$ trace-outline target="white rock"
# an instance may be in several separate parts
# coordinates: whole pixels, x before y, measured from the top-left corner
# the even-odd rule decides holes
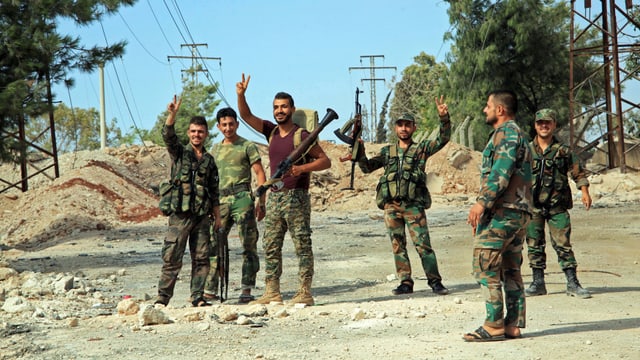
[[[139,311],[138,315],[141,326],[149,325],[162,324],[167,324],[171,322],[169,318],[162,310],[154,308],[154,306],[147,304]]]
[[[6,312],[11,313],[29,312],[34,310],[33,306],[23,297],[18,296],[16,297],[10,297],[6,299],[1,309]]]
[[[0,270],[0,281],[2,281],[7,279],[10,277],[17,275],[18,273],[15,269],[7,267],[1,267]]]
[[[249,317],[242,315],[241,316],[240,315],[236,321],[236,324],[241,325],[249,325],[253,323],[253,322]]]
[[[276,312],[274,316],[280,318],[288,317],[289,316],[289,312],[285,309],[284,308]]]
[[[54,287],[56,293],[63,293],[73,289],[74,285],[74,276],[69,275],[63,277],[55,282]]]
[[[211,326],[209,322],[201,322],[203,323],[199,323],[196,327],[198,331],[205,331],[209,329],[210,329]]]
[[[351,315],[351,319],[352,321],[356,321],[361,320],[365,318],[365,311],[360,308],[356,308],[352,311]]]

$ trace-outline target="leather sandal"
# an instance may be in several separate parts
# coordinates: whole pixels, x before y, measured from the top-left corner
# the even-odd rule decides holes
[[[505,334],[497,335],[492,335],[485,330],[481,325],[480,327],[473,332],[468,333],[463,336],[463,339],[468,342],[483,342],[498,341],[502,341],[506,339]]]

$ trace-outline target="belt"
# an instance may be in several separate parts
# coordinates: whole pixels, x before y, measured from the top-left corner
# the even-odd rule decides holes
[[[237,193],[245,191],[251,191],[251,189],[250,185],[246,183],[242,183],[242,184],[233,185],[233,186],[223,189],[219,190],[219,195],[222,197],[236,194]]]
[[[273,190],[273,188],[271,188],[271,191],[272,193],[285,194],[292,192],[298,192],[307,193],[308,191],[307,189],[301,188],[295,188],[291,189],[287,188],[282,188],[278,190]]]

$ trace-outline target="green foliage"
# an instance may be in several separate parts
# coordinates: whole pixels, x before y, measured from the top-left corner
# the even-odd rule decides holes
[[[525,130],[529,130],[534,112],[541,108],[550,107],[557,110],[562,123],[568,122],[569,36],[569,10],[566,3],[549,0],[507,0],[498,2],[473,0],[447,1],[450,5],[448,13],[455,30],[444,37],[455,42],[446,60],[450,65],[450,72],[445,85],[447,93],[455,99],[449,103],[452,113],[461,118],[468,116],[477,119],[484,119],[483,109],[486,103],[486,93],[496,89],[511,89],[518,95],[519,107],[516,119]],[[585,72],[573,73],[577,81],[596,66],[584,58],[575,64]],[[490,127],[474,125],[481,132],[474,138],[478,145],[486,140]]]
[[[388,111],[387,110],[389,106],[389,102],[392,91],[389,91],[386,96],[382,106],[378,123],[376,129],[375,142],[380,144],[381,143],[387,143],[387,134],[386,119]]]
[[[86,150],[95,150],[101,148],[100,127],[100,117],[99,111],[93,108],[87,109],[76,108],[72,109],[63,104],[58,104],[54,111],[56,143],[59,152],[66,152]],[[26,138],[32,142],[45,149],[52,152],[52,144],[49,130],[50,124],[48,116],[41,116],[30,120],[25,129]],[[114,118],[110,123],[106,125],[106,135],[107,133],[106,145],[112,147],[119,145],[121,133]]]
[[[98,47],[84,48],[79,45],[81,38],[58,34],[57,29],[59,20],[63,18],[71,19],[80,25],[85,25],[101,19],[104,15],[114,13],[119,7],[132,5],[136,0],[87,0],[83,1],[69,0],[47,1],[3,1],[0,7],[0,82],[0,160],[15,160],[24,154],[25,146],[19,144],[19,138],[15,136],[21,123],[27,125],[31,119],[35,119],[51,110],[52,100],[47,91],[51,84],[65,81],[70,85],[74,82],[66,77],[71,70],[93,71],[99,63],[103,63],[123,54],[125,42],[117,43],[107,47]]]
[[[394,91],[396,92],[391,105],[389,128],[393,130],[393,120],[399,116],[406,113],[412,114],[416,118],[418,130],[429,132],[439,126],[439,119],[435,102],[435,98],[443,95],[440,84],[447,75],[448,71],[445,63],[437,63],[434,57],[421,52],[418,56],[414,57],[414,63],[405,68],[402,73],[402,80],[396,84]],[[446,97],[444,101],[449,101]]]
[[[181,106],[177,114],[175,126],[176,132],[181,142],[186,145],[189,141],[187,134],[190,119],[194,116],[204,116],[207,120],[209,131],[209,136],[204,144],[207,149],[211,147],[213,140],[217,135],[217,132],[212,134],[212,130],[216,127],[215,110],[220,103],[220,100],[215,100],[218,84],[210,85],[205,85],[197,82],[191,78],[183,78],[183,93],[179,95],[182,99]],[[168,113],[165,109],[158,117],[156,122],[151,130],[143,135],[142,139],[151,141],[156,144],[164,144],[161,132],[166,120]],[[171,99],[167,99],[168,104]]]
[[[626,69],[637,77],[640,77],[640,51],[631,51],[624,61],[624,65]],[[633,21],[630,26],[632,26],[635,31],[633,32],[637,35],[640,30],[640,11],[640,5],[636,4],[631,8],[629,12],[629,16]],[[634,38],[636,45],[640,42],[640,38],[638,36],[634,36]]]

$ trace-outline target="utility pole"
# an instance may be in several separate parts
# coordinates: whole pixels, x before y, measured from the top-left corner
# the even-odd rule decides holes
[[[349,71],[354,70],[370,70],[370,77],[361,79],[361,81],[367,81],[371,82],[370,87],[371,108],[370,111],[371,115],[369,119],[369,124],[365,128],[367,131],[369,141],[374,141],[375,137],[374,136],[378,121],[377,117],[376,94],[376,81],[385,81],[385,78],[376,78],[376,70],[390,69],[397,70],[396,66],[375,66],[375,59],[378,58],[384,59],[384,55],[360,55],[360,62],[362,65],[362,58],[369,58],[369,66],[349,67]]]
[[[627,59],[640,53],[640,48],[634,38],[627,34],[640,26],[632,13],[633,1],[602,0],[598,1],[585,0],[581,3],[571,0],[571,18],[569,52],[569,80],[570,144],[572,148],[580,148],[579,152],[588,150],[596,146],[602,140],[606,140],[607,146],[604,150],[607,155],[607,165],[610,170],[618,166],[621,173],[626,173],[626,160],[624,118],[631,110],[640,110],[638,99],[625,96],[624,89],[637,86],[640,80],[636,74],[638,68],[630,70],[623,66]],[[605,89],[603,101],[587,105],[580,103],[578,95],[582,93],[589,93],[592,77],[603,76]],[[586,57],[602,65],[587,78],[579,83],[574,78],[575,64],[580,57]],[[601,114],[606,117],[607,132],[589,143],[584,139],[588,124]],[[583,45],[580,41],[589,30],[599,31],[602,35],[600,44],[596,45],[591,44]],[[578,130],[576,125],[583,117],[588,121]],[[580,142],[587,144],[583,146]]]
[[[104,80],[104,63],[99,63],[99,71],[100,93],[100,128],[101,150],[104,150],[106,147],[106,126],[105,103]]]
[[[191,69],[183,69],[182,72],[191,72],[192,79],[194,83],[197,82],[197,72],[207,72],[207,70],[198,65],[197,60],[216,60],[221,61],[221,57],[203,57],[198,55],[199,53],[197,48],[201,46],[208,47],[208,44],[204,43],[195,43],[191,44],[181,44],[181,47],[191,47],[191,56],[167,56],[168,61],[173,58],[180,59],[191,59],[192,62]]]

